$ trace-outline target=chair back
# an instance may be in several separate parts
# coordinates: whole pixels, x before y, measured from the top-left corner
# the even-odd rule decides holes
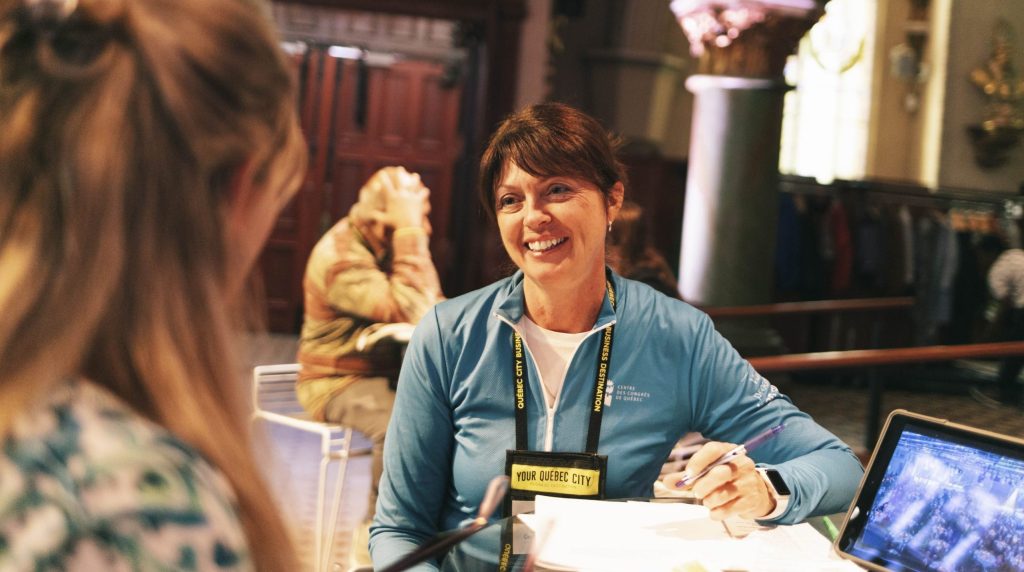
[[[256,366],[253,371],[253,406],[257,413],[263,412],[274,413],[297,418],[309,418],[298,399],[295,389],[300,367],[296,362],[290,364],[280,364]]]
[[[370,455],[373,449],[369,446],[354,449],[352,445],[354,431],[352,428],[313,420],[298,401],[296,389],[300,365],[296,363],[255,366],[253,373],[253,421],[264,421],[309,433],[320,437],[320,459],[317,482],[317,500],[312,563],[315,570],[325,572],[332,569],[331,560],[348,460],[352,457]],[[338,462],[330,510],[327,505],[328,489],[328,465]]]

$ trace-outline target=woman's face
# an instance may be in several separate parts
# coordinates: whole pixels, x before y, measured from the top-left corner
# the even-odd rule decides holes
[[[608,224],[616,215],[622,202],[622,185],[617,183],[607,198],[593,183],[571,177],[557,176],[537,178],[509,162],[494,194],[499,229],[506,250],[513,261],[529,279],[543,286],[565,287],[604,275],[605,241]]]

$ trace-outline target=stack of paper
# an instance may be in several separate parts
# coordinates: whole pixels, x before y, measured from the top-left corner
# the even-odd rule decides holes
[[[628,570],[671,571],[685,570],[698,564],[708,571],[733,570],[796,572],[805,571],[856,571],[860,568],[833,555],[828,541],[808,525],[786,526],[755,530],[741,539],[732,537],[720,522],[712,521],[704,507],[679,503],[615,502],[593,501],[537,496],[534,514],[519,517],[536,531],[535,546],[538,567],[557,570],[614,571]]]

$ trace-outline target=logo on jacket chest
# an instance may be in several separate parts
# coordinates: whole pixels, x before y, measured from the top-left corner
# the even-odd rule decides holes
[[[617,384],[610,380],[606,384],[604,402],[606,407],[611,406],[613,402],[620,402],[641,403],[647,401],[651,396],[650,392],[642,390],[636,386],[625,384]]]

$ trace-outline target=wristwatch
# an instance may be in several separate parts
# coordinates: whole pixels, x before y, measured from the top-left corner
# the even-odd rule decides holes
[[[759,518],[756,520],[771,520],[783,514],[788,507],[791,492],[780,474],[777,470],[770,468],[759,468],[756,469],[766,484],[769,492],[775,500],[775,509],[769,514]]]

